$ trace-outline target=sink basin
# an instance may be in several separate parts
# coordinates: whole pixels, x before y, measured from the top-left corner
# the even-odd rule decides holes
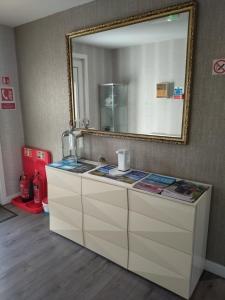
[[[55,162],[48,165],[51,167],[57,168],[59,169],[68,171],[76,173],[84,173],[93,169],[97,167],[96,166],[88,163],[82,162],[80,161],[76,162],[73,160],[62,160],[58,162]]]

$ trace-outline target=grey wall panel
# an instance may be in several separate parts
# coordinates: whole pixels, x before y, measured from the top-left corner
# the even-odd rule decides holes
[[[21,156],[21,147],[24,142],[22,119],[20,103],[20,97],[18,83],[17,64],[16,60],[15,41],[14,29],[6,26],[0,26],[0,76],[5,75],[9,75],[11,80],[10,86],[14,87],[15,96],[16,102],[16,110],[4,110],[0,111],[0,142],[2,150],[3,163],[7,196],[13,195],[18,192],[18,180],[20,175],[22,171]]]
[[[85,137],[86,153],[89,158],[96,159],[99,154],[105,155],[110,162],[116,162],[115,150],[121,147],[129,148],[132,152],[132,166],[138,168],[175,176],[212,183],[214,187],[210,223],[207,258],[225,265],[225,220],[224,216],[225,208],[225,186],[224,181],[225,173],[224,162],[225,136],[224,132],[225,124],[224,77],[212,77],[211,72],[212,59],[224,56],[225,48],[225,33],[223,29],[225,25],[224,13],[225,9],[225,1],[199,0],[198,26],[197,39],[195,47],[194,80],[192,98],[192,109],[189,145],[177,145],[114,139],[89,136]],[[32,145],[49,149],[53,152],[54,159],[59,159],[61,154],[60,134],[67,126],[69,120],[68,105],[68,92],[66,58],[65,33],[87,26],[109,21],[173,4],[185,2],[186,1],[164,0],[97,0],[86,5],[63,12],[20,27],[16,29],[17,44],[22,96],[26,143]]]

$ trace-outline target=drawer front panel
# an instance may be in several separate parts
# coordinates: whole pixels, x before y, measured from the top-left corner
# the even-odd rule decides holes
[[[137,213],[130,211],[129,214],[129,226],[128,228],[129,232],[136,234],[143,237],[160,243],[160,244],[168,246],[184,252],[188,254],[192,254],[192,245],[193,233],[189,231],[176,227]]]
[[[119,247],[116,243],[112,243],[105,239],[85,231],[84,234],[85,242],[85,246],[89,249],[99,254],[125,268],[127,268],[128,253],[128,249],[127,248]]]
[[[67,207],[58,203],[52,202],[50,200],[49,204],[50,216],[50,230],[51,230],[82,245],[84,245],[83,236],[83,220],[82,211],[76,210],[69,207]]]
[[[84,229],[85,233],[87,232],[93,236],[95,236],[102,240],[104,240],[116,245],[119,247],[126,249],[128,248],[128,244],[127,239],[128,241],[127,235],[127,231],[121,229],[115,226],[91,216],[84,214]]]
[[[62,171],[48,167],[46,169],[47,174],[47,178],[48,184],[50,184],[62,189],[66,191],[71,191],[75,193],[81,194],[81,177],[75,175],[71,173],[62,172]]]
[[[142,237],[132,233],[129,233],[129,252],[132,252],[132,255],[137,255],[143,257],[143,259],[148,261],[161,267],[175,274],[179,279],[182,275],[183,278],[188,280],[190,278],[191,270],[192,256],[183,252],[177,250],[163,245],[156,242]],[[131,260],[132,256],[131,255],[128,267],[129,269],[131,264],[133,269],[136,262]],[[131,270],[135,271],[134,269]]]
[[[65,220],[54,216],[50,217],[50,230],[55,232],[83,246],[84,245],[83,236],[83,232],[81,228],[75,227],[66,221],[66,220]]]
[[[89,198],[93,199],[116,206],[118,207],[127,209],[127,191],[126,189],[121,187],[92,180],[82,178],[82,192],[83,196]]]
[[[51,203],[49,207],[50,209],[50,218],[53,217],[60,219],[74,227],[76,227],[82,229],[83,221],[82,212],[74,209],[72,209],[56,203]]]
[[[126,209],[121,208],[112,204],[106,203],[93,199],[87,198],[88,197],[84,197],[82,198],[83,204],[83,209],[85,214],[94,217],[100,222],[107,223],[117,230],[123,230],[127,231],[127,226],[128,210]]]
[[[129,207],[130,210],[147,216],[170,224],[180,228],[186,229],[190,231],[193,231],[194,226],[195,208],[189,205],[184,204],[164,199],[154,195],[141,193],[142,192],[137,192],[130,190],[128,191]]]
[[[189,295],[189,280],[180,275],[175,272],[171,271],[166,268],[159,265],[133,252],[129,252],[129,270],[130,270],[139,275],[157,284],[170,290],[187,299],[188,299]]]
[[[81,195],[75,193],[68,190],[63,189],[57,186],[50,184],[48,184],[48,199],[50,204],[53,203],[60,204],[66,207],[78,210],[82,212]]]

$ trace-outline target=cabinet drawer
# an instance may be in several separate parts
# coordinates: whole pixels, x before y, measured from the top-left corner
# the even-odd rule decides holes
[[[134,234],[129,234],[129,258],[128,269],[135,273],[172,291],[182,296],[183,297],[188,298],[189,288],[189,280],[191,272],[191,256],[189,255],[147,239],[141,237]]]
[[[60,219],[58,219],[54,217],[53,216],[50,220],[50,230],[58,234],[75,242],[83,246],[84,246],[83,237],[83,233],[81,229],[79,228],[74,227],[67,223],[66,223]]]
[[[148,194],[143,193],[130,190],[128,191],[129,207],[131,211],[139,213],[151,218],[162,221],[180,228],[186,229],[190,231],[193,231],[194,226],[195,208],[190,205],[188,205],[169,200],[156,195]]]
[[[192,245],[193,233],[191,232],[174,226],[154,219],[132,211],[129,211],[129,224],[128,228],[129,232],[136,234],[140,236],[157,242],[163,245],[167,245],[168,246],[184,252],[188,254],[192,254]]]
[[[50,215],[50,230],[51,230],[82,245],[84,245],[83,239],[82,218],[82,212],[69,208],[63,206],[59,204],[55,203],[51,202],[53,203],[49,203]]]
[[[93,236],[95,236],[102,240],[108,241],[109,243],[117,245],[119,247],[126,249],[128,248],[128,243],[127,232],[126,230],[122,230],[116,226],[111,224],[107,221],[103,221],[95,217],[85,214],[84,215],[84,229],[85,233],[87,232]]]
[[[121,266],[125,268],[127,268],[128,254],[128,249],[126,248],[121,247],[116,244],[112,243],[105,239],[103,239],[93,234],[88,232],[84,232],[85,244],[86,247],[91,250],[105,257]]]
[[[63,190],[67,191],[71,191],[75,193],[81,194],[81,177],[80,177],[68,172],[67,173],[53,168],[47,167],[46,170],[47,174],[47,178],[48,184],[50,184],[62,189]]]
[[[82,178],[82,193],[84,197],[94,199],[105,203],[109,203],[111,205],[127,209],[127,190],[124,188],[117,186],[92,180]]]
[[[173,271],[168,270],[168,269],[157,264],[133,252],[129,252],[129,269],[135,273],[173,292],[187,299],[189,298],[189,280]]]
[[[170,273],[174,273],[174,277],[180,278],[181,277],[188,280],[190,278],[192,258],[191,255],[185,253],[169,247],[158,243],[135,234],[129,232],[129,251],[130,255],[128,268],[135,272],[135,267],[136,263],[134,259],[133,259],[136,255],[141,257],[148,262],[159,266],[164,269]]]
[[[118,230],[122,230],[127,231],[128,214],[128,210],[114,205],[114,202],[110,203],[106,203],[93,199],[88,198],[84,196],[82,200],[83,204],[83,208],[84,214],[94,217],[97,220],[103,224],[107,223],[108,224],[112,226],[112,228],[117,228]]]
[[[82,212],[82,206],[81,199],[81,195],[76,193],[72,192],[69,190],[61,189],[63,188],[50,184],[48,184],[48,198],[49,204],[53,203],[60,204],[66,207],[78,210]]]
[[[51,202],[49,206],[50,212],[50,218],[53,217],[60,219],[74,227],[76,227],[82,229],[83,219],[82,215],[82,211],[77,210],[66,207],[56,203]]]

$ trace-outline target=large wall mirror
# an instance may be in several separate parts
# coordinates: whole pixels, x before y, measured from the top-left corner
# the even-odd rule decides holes
[[[180,143],[187,143],[192,72],[194,29],[196,5],[194,1],[150,12],[143,15],[136,16],[97,26],[80,30],[66,35],[67,41],[70,102],[70,113],[72,125],[83,129],[85,133],[110,136]]]

